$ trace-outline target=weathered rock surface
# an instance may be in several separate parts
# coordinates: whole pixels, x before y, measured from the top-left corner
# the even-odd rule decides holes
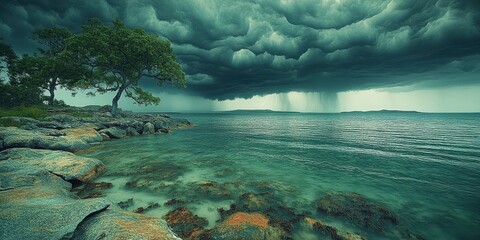
[[[181,240],[170,230],[165,221],[158,218],[148,216],[124,211],[117,207],[112,207],[99,213],[87,217],[83,222],[79,224],[72,239],[86,240],[95,239],[134,239],[138,240],[145,239],[174,240]]]
[[[71,184],[65,181],[60,177],[49,172],[45,169],[32,166],[18,161],[12,160],[6,161],[0,161],[0,191],[3,190],[21,187],[37,185],[41,185],[53,187],[62,188],[67,190],[71,190]]]
[[[77,156],[68,152],[38,149],[20,148],[12,148],[0,152],[0,160],[15,160],[32,166],[36,166],[40,168],[43,168],[63,178],[68,181],[75,181],[88,182],[94,179],[106,170],[102,162],[96,159]]]
[[[332,216],[342,217],[347,219],[360,226],[374,230],[381,231],[385,229],[392,224],[397,224],[397,219],[395,214],[380,204],[366,198],[359,194],[347,192],[331,192],[326,194],[316,202],[316,207],[318,212]]]
[[[71,193],[64,189],[41,185],[23,187],[0,191],[0,238],[5,240],[12,239],[60,239],[69,238],[73,233],[81,221],[91,214],[105,209],[109,206],[109,202],[105,199],[97,199],[79,200]]]
[[[88,148],[90,145],[86,142],[80,139],[75,138],[71,138],[63,136],[55,137],[57,136],[48,136],[40,131],[34,130],[25,130],[14,127],[0,127],[0,137],[3,141],[3,148],[14,148],[18,147],[25,148],[48,149],[57,150],[63,150],[73,152],[79,150]]]

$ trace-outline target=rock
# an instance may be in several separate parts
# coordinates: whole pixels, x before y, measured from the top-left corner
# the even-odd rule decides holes
[[[55,129],[63,129],[68,128],[68,126],[54,121],[49,122],[43,121],[41,121],[35,124],[35,125],[42,128]]]
[[[213,229],[205,231],[200,235],[199,239],[245,239],[260,240],[267,239],[271,240],[290,239],[280,228],[273,227],[269,225],[269,219],[264,215],[257,213],[253,213],[237,212],[229,217],[222,223],[216,225]]]
[[[366,238],[360,235],[340,230],[336,228],[325,224],[320,221],[307,217],[303,220],[314,230],[320,232],[325,236],[325,235],[330,237],[331,239],[336,240],[366,240]]]
[[[68,123],[78,121],[78,119],[70,115],[62,114],[57,114],[55,115],[50,116],[46,118],[45,119],[45,120],[50,121],[54,121],[62,123]]]
[[[318,212],[328,215],[341,217],[345,218],[362,227],[379,231],[385,230],[390,224],[397,224],[397,219],[394,213],[390,211],[381,205],[364,197],[361,195],[355,193],[343,192],[331,192],[326,194],[316,202],[316,207]]]
[[[105,239],[152,239],[175,240],[181,240],[180,238],[176,237],[164,221],[158,218],[148,216],[124,211],[116,207],[111,207],[106,210],[88,217],[78,225],[77,229],[71,239],[76,240]]]
[[[205,219],[193,214],[187,207],[181,207],[167,213],[167,214],[164,218],[175,233],[177,233],[181,238],[186,239],[195,239],[198,235],[209,222]]]
[[[69,152],[48,150],[21,148],[14,148],[12,149],[8,149],[0,152],[0,160],[14,160],[34,166],[45,169],[63,178],[67,181],[73,182],[77,181],[84,182],[88,182],[94,179],[106,170],[102,162],[96,159],[77,156]]]
[[[61,131],[63,133],[67,136],[63,137],[66,139],[75,140],[79,140],[83,141],[87,143],[92,143],[99,142],[103,141],[103,138],[95,129],[96,126],[93,124],[86,124],[75,128],[65,129]]]
[[[155,133],[155,128],[153,124],[149,122],[148,122],[144,125],[143,129],[142,134],[151,134]]]
[[[132,127],[128,127],[126,130],[126,134],[129,136],[134,136],[139,135],[138,131],[134,128]]]
[[[76,199],[74,195],[65,189],[53,188],[49,186],[40,185],[36,186],[23,187],[0,191],[0,220],[0,237],[5,240],[12,239],[62,239],[71,237],[80,222],[91,214],[105,209],[109,206],[109,202],[104,199],[92,199],[82,200]]]
[[[26,148],[47,149],[56,150],[62,150],[72,152],[88,148],[90,145],[86,142],[80,139],[72,138],[64,136],[57,137],[51,136],[47,136],[41,132],[34,130],[30,131],[16,128],[17,127],[0,127],[0,137],[4,142],[4,148],[15,148],[19,147]]]
[[[3,150],[4,148],[3,140],[0,139],[0,150]]]
[[[113,187],[113,184],[108,182],[101,182],[97,183],[89,182],[91,183],[87,183],[80,187],[74,190],[80,198],[84,199],[87,198],[92,198],[103,197],[104,195],[100,192],[97,190],[102,190],[109,189]]]
[[[58,176],[53,174],[46,170],[42,168],[38,168],[18,161],[12,160],[8,160],[6,161],[0,161],[0,190],[5,189],[9,189],[35,185],[55,187],[70,190],[72,185],[64,180]]]
[[[104,133],[110,137],[110,138],[121,139],[119,138],[124,138],[126,135],[126,131],[117,127],[112,127],[98,131],[101,133]]]

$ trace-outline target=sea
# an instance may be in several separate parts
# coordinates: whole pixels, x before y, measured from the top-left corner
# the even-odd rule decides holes
[[[134,202],[127,210],[159,204],[144,214],[153,216],[162,217],[176,207],[163,204],[172,199],[178,200],[195,214],[208,220],[208,228],[212,228],[222,220],[218,209],[228,210],[242,194],[250,193],[257,194],[269,192],[275,195],[276,203],[300,215],[309,216],[337,229],[361,235],[368,239],[480,239],[480,113],[405,113],[399,112],[318,114],[318,113],[228,112],[224,113],[171,114],[172,117],[185,118],[192,122],[192,126],[175,130],[168,134],[143,135],[100,143],[78,154],[102,160],[109,170],[95,182],[110,182],[114,186],[101,192],[115,202],[124,202],[131,198]],[[330,215],[318,210],[318,201],[330,194],[344,196],[362,196],[368,203],[361,207],[380,206],[395,215],[397,221],[379,229],[373,229],[352,220],[350,213],[361,210],[348,208],[360,207],[346,200],[345,213]],[[295,239],[322,239],[322,236],[303,226],[299,219],[290,235]]]

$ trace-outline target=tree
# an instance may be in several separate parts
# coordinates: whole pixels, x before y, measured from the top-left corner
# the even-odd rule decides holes
[[[112,100],[112,116],[117,114],[118,102],[124,91],[127,97],[132,98],[136,103],[146,105],[153,104],[158,105],[161,100],[139,86],[140,79],[154,81],[160,86],[164,83],[176,84],[181,88],[185,88],[185,76],[176,60],[169,42],[156,35],[147,33],[142,29],[129,29],[119,20],[115,20],[112,25],[103,25],[99,19],[90,19],[87,24],[83,26],[83,32],[68,39],[66,49],[71,55],[76,57],[81,64],[87,66],[91,72],[90,78],[76,85],[86,89],[93,89],[100,94],[112,91],[117,92]]]
[[[27,80],[36,82],[42,89],[49,92],[47,99],[50,106],[55,103],[55,92],[58,86],[70,89],[74,87],[75,83],[85,77],[86,69],[85,67],[77,64],[68,53],[64,51],[66,40],[74,35],[66,29],[62,28],[50,28],[48,29],[38,29],[33,32],[33,39],[37,40],[44,48],[39,48],[40,55],[35,54],[22,56],[17,62],[15,70],[17,74]]]

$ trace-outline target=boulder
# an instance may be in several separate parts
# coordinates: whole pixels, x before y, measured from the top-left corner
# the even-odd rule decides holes
[[[105,211],[87,217],[83,222],[78,225],[77,229],[71,239],[77,240],[104,239],[151,239],[174,240],[180,240],[171,230],[164,221],[158,218],[148,216],[124,211],[119,208],[111,206]]]
[[[106,170],[102,162],[96,159],[77,156],[69,152],[48,150],[21,148],[14,148],[12,149],[8,149],[0,152],[0,160],[15,160],[36,167],[45,169],[55,174],[60,176],[67,181],[72,181],[89,182],[97,177]]]
[[[94,199],[80,200],[67,190],[43,185],[35,185],[37,186],[21,187],[8,190],[0,191],[0,238],[5,240],[14,239],[63,239],[70,238],[77,227],[85,218],[93,213],[106,209],[110,203],[105,199]]]
[[[111,138],[113,139],[117,139],[124,138],[126,135],[126,131],[117,127],[109,127],[109,128],[98,131],[101,133],[103,133],[107,135]]]
[[[151,134],[155,133],[155,127],[152,123],[148,122],[143,126],[143,129],[142,134]]]
[[[346,192],[329,192],[324,194],[324,196],[316,202],[316,208],[318,212],[331,216],[345,218],[359,226],[374,230],[381,231],[386,229],[390,224],[397,224],[397,219],[394,213],[383,206],[381,204],[368,199],[361,195],[356,193]]]
[[[139,135],[138,131],[134,128],[132,127],[128,127],[126,130],[126,134],[129,136],[134,136]]]

